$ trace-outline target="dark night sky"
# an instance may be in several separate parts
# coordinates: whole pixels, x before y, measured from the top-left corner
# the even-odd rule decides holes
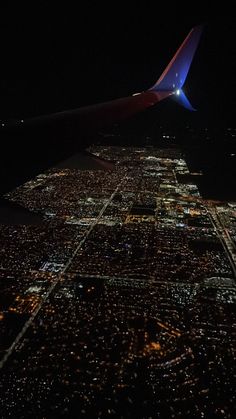
[[[79,10],[60,7],[55,5],[49,9],[46,2],[38,2],[37,6],[29,10],[8,9],[2,13],[0,97],[1,103],[1,119],[38,115],[77,107],[123,96],[148,88],[154,83],[192,26],[204,22],[206,26],[184,90],[200,112],[190,115],[176,105],[168,107],[170,114],[165,117],[189,119],[198,123],[218,122],[234,124],[236,86],[235,82],[236,66],[235,47],[236,19],[229,15],[207,17],[202,14],[182,15],[177,12],[167,16],[162,10],[153,8],[154,2],[127,10],[114,1],[109,8],[102,10],[91,5]]]

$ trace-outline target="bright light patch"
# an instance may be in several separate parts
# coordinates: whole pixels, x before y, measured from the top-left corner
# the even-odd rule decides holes
[[[176,91],[176,95],[178,95],[179,97],[180,93],[180,89],[177,89]]]

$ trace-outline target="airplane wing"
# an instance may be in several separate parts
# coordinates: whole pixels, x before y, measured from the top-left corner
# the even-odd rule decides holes
[[[6,178],[5,182],[1,184],[0,192],[6,191],[13,187],[15,176],[17,180],[16,184],[22,183],[27,177],[28,168],[31,177],[55,163],[72,154],[88,144],[87,140],[90,135],[97,132],[101,129],[128,118],[158,103],[164,99],[173,96],[186,108],[193,110],[182,89],[185,81],[201,35],[202,27],[198,26],[191,30],[158,80],[151,88],[143,92],[135,93],[131,96],[122,98],[99,104],[37,117],[22,121],[17,121],[12,124],[5,124],[1,129],[2,133],[6,134],[9,145],[9,153],[6,153],[6,161],[0,170],[8,169],[8,173],[0,173],[1,179]],[[25,155],[28,160],[28,167],[25,163]]]
[[[58,124],[63,121],[69,125],[72,122],[71,129],[79,129],[79,132],[93,132],[125,119],[156,104],[166,98],[173,95],[180,96],[182,100],[184,94],[182,89],[201,36],[202,30],[202,26],[197,26],[191,30],[162,74],[156,83],[149,90],[139,93],[135,93],[131,96],[122,98],[99,104],[83,107],[77,109],[65,111],[38,117],[25,121],[25,124],[30,126],[43,124]],[[180,101],[182,105],[192,110],[194,109],[186,103],[185,99]]]

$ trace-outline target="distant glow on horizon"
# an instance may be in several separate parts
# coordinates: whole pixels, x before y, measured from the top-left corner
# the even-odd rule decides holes
[[[178,95],[179,97],[180,93],[180,89],[177,89],[176,91],[176,95]]]

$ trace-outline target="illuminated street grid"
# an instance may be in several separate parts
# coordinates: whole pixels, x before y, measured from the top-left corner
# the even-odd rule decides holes
[[[235,401],[234,381],[235,369],[236,311],[235,266],[236,206],[232,203],[203,202],[195,184],[178,182],[179,175],[189,174],[187,166],[180,152],[174,149],[95,147],[91,150],[99,156],[117,162],[114,171],[84,171],[65,169],[53,169],[8,194],[9,198],[44,215],[45,223],[35,226],[0,226],[1,256],[0,280],[1,288],[1,351],[3,362],[1,388],[1,417],[79,417],[202,418],[232,418]],[[9,354],[9,348],[15,340],[15,346]]]

